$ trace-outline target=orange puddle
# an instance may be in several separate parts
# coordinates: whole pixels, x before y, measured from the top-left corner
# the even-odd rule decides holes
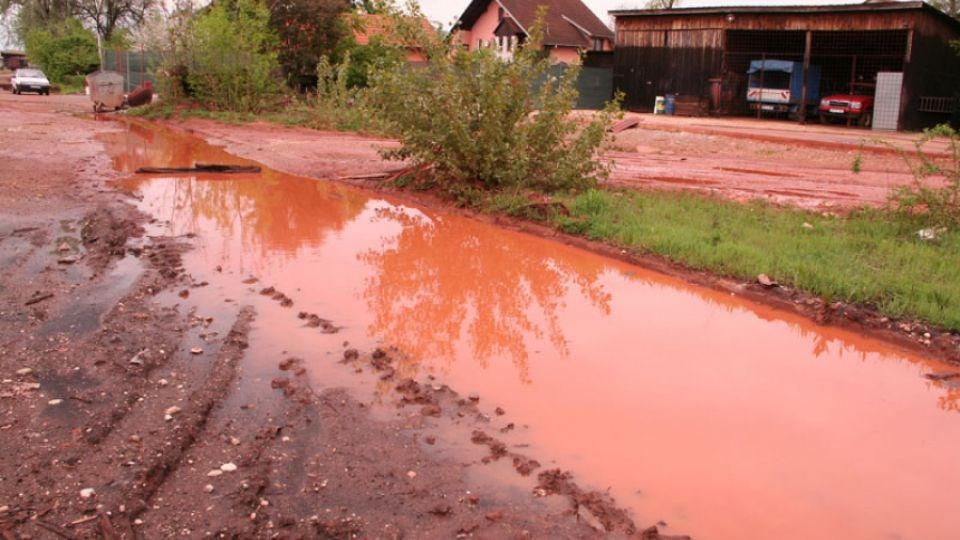
[[[644,524],[667,521],[666,531],[702,539],[960,538],[960,522],[952,518],[960,497],[960,388],[926,380],[922,374],[950,369],[940,363],[906,354],[880,343],[596,255],[455,216],[409,207],[334,183],[298,178],[267,169],[260,175],[129,179],[125,185],[143,196],[141,207],[159,220],[151,233],[197,235],[197,248],[184,258],[188,272],[213,284],[190,295],[203,311],[220,312],[226,298],[258,308],[247,375],[267,380],[280,358],[293,353],[309,360],[317,386],[356,386],[355,376],[336,363],[345,341],[366,350],[378,343],[396,345],[410,356],[403,368],[408,374],[433,374],[462,393],[479,392],[484,408],[504,407],[508,416],[494,419],[493,429],[510,420],[520,427],[506,441],[531,445],[525,452],[551,465],[569,469],[585,484],[609,491]],[[140,165],[169,166],[203,162],[246,163],[193,138],[135,126],[103,139],[119,170],[129,171]],[[304,327],[295,314],[303,309],[345,327],[338,335],[324,335]],[[255,292],[271,284],[295,300],[294,308],[283,308]],[[261,279],[255,286],[240,283],[251,274]]]

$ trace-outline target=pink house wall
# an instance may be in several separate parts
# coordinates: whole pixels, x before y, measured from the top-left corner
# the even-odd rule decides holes
[[[554,63],[564,63],[572,65],[579,65],[581,61],[580,49],[568,47],[550,47],[549,49],[550,57]]]
[[[473,51],[478,49],[478,40],[482,38],[486,44],[495,39],[494,32],[499,24],[499,3],[493,0],[488,6],[487,10],[478,18],[471,31],[462,33],[464,41],[468,46],[468,50]]]
[[[500,4],[495,1],[491,1],[487,9],[477,20],[470,31],[461,32],[462,39],[468,50],[475,51],[478,47],[478,40],[483,39],[485,44],[496,41],[495,31],[500,22],[499,15]],[[572,47],[549,47],[550,57],[554,63],[580,64],[580,49]],[[612,50],[607,43],[604,50]]]

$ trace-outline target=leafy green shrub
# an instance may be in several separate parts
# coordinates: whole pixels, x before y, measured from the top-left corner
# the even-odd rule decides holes
[[[68,18],[59,23],[51,26],[34,28],[28,31],[25,37],[25,43],[28,55],[32,62],[42,68],[50,81],[61,85],[68,82],[70,77],[83,76],[93,69],[99,64],[96,39],[93,33],[83,27],[76,18]]]
[[[410,160],[415,166],[432,167],[435,181],[449,193],[464,194],[463,185],[477,186],[487,190],[514,188],[547,191],[590,187],[608,171],[592,157],[606,136],[606,129],[618,108],[617,99],[602,113],[590,119],[579,120],[570,116],[578,95],[575,85],[579,69],[571,66],[561,78],[548,76],[550,61],[542,52],[543,18],[530,29],[530,39],[509,62],[500,60],[491,49],[465,53],[453,40],[443,43],[424,34],[417,39],[430,58],[428,66],[417,68],[404,65],[374,73],[370,95],[372,102],[392,133],[401,140],[401,149],[385,153],[390,158]]]
[[[234,111],[259,111],[272,104],[280,90],[281,77],[277,69],[276,36],[269,27],[270,14],[262,0],[236,0],[232,2],[215,2],[209,10],[198,17],[191,27],[191,47],[187,66],[178,66],[188,72],[176,74],[185,79],[194,98],[213,108]]]
[[[346,71],[346,85],[351,88],[368,86],[370,74],[375,71],[394,68],[404,63],[404,55],[398,47],[388,45],[378,36],[372,36],[368,44],[364,45],[354,45],[348,49],[346,61],[349,67]]]
[[[317,92],[308,103],[312,117],[311,122],[312,127],[323,129],[334,129],[348,131],[380,132],[383,128],[375,113],[368,106],[367,89],[350,85],[350,73],[355,70],[351,54],[348,53],[339,65],[333,66],[326,57],[322,58],[317,68]]]
[[[278,49],[278,60],[286,80],[291,87],[301,90],[312,89],[315,83],[315,67],[321,57],[333,54],[350,31],[343,15],[349,10],[349,3],[343,0],[271,0],[268,4],[270,11],[270,25],[277,35],[282,46]]]
[[[894,189],[889,201],[894,210],[933,225],[956,227],[960,226],[960,133],[945,124],[925,131],[922,137],[915,142],[917,159],[910,158],[906,153],[902,153],[903,158],[913,173],[914,184]],[[924,149],[926,144],[937,137],[946,139],[948,156],[944,159],[931,157]],[[937,181],[940,185],[931,185],[930,179]]]

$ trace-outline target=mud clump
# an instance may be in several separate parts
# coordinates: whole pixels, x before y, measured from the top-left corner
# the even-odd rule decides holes
[[[113,259],[123,257],[126,253],[126,245],[129,238],[143,234],[143,230],[134,220],[118,216],[118,212],[105,207],[101,207],[88,214],[84,219],[81,231],[81,240],[88,252],[88,262],[95,272],[102,272]]]
[[[305,374],[306,370],[303,364],[303,359],[292,357],[280,362],[279,366],[278,366],[281,371],[292,371],[295,375],[300,376]]]
[[[490,454],[481,460],[486,464],[507,457],[511,458],[515,470],[522,476],[528,476],[541,467],[541,464],[536,460],[528,457],[521,454],[508,451],[505,443],[493,437],[481,430],[473,430],[471,440],[474,444],[486,446],[490,449]]]
[[[394,388],[401,396],[401,402],[405,404],[436,405],[436,401],[428,394],[422,385],[412,379],[406,379]]]
[[[293,306],[293,300],[283,293],[279,291],[273,286],[263,288],[259,291],[259,295],[268,296],[273,300],[279,302],[282,307],[289,307]]]
[[[183,272],[182,263],[182,254],[187,249],[185,245],[170,241],[159,241],[143,249],[143,251],[149,264],[158,272],[163,279],[173,283]],[[159,284],[157,291],[165,284]]]
[[[489,457],[484,458],[485,462],[498,460],[507,455],[506,445],[490,436],[480,430],[476,430],[472,432],[471,441],[475,444],[488,446],[491,453]]]
[[[371,360],[371,365],[376,371],[381,373],[380,380],[388,380],[394,377],[396,370],[392,365],[393,359],[384,354],[379,356],[375,352]],[[435,411],[431,411],[431,416],[439,416],[442,411],[439,406],[435,406]]]
[[[324,334],[334,334],[339,332],[339,327],[335,326],[332,322],[315,314],[306,312],[299,312],[298,318],[306,321],[306,326],[310,328],[320,328]]]
[[[540,494],[564,496],[571,502],[574,512],[580,515],[592,516],[602,527],[604,532],[619,532],[629,535],[634,535],[637,531],[636,526],[625,510],[618,508],[610,495],[595,491],[585,491],[574,482],[572,474],[558,469],[552,469],[539,473],[536,490]],[[655,540],[661,538],[655,530],[652,537],[645,530],[642,537],[646,540]]]
[[[516,471],[523,476],[528,476],[533,473],[536,469],[540,468],[541,464],[537,460],[528,458],[518,454],[513,454],[513,464]]]
[[[278,367],[281,371],[293,373],[293,378],[274,378],[271,382],[271,388],[275,390],[282,390],[284,396],[305,405],[312,403],[314,399],[314,392],[307,381],[305,376],[307,371],[304,365],[304,361],[301,358],[291,357],[280,362]]]

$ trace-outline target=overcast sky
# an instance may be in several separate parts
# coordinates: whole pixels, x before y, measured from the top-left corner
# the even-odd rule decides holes
[[[856,0],[722,0],[681,0],[680,7],[755,5],[812,5],[861,3]],[[457,18],[469,3],[469,0],[419,0],[425,15],[433,21],[448,24]],[[644,7],[646,0],[583,0],[604,22],[610,23],[607,11],[615,9],[639,9]]]

